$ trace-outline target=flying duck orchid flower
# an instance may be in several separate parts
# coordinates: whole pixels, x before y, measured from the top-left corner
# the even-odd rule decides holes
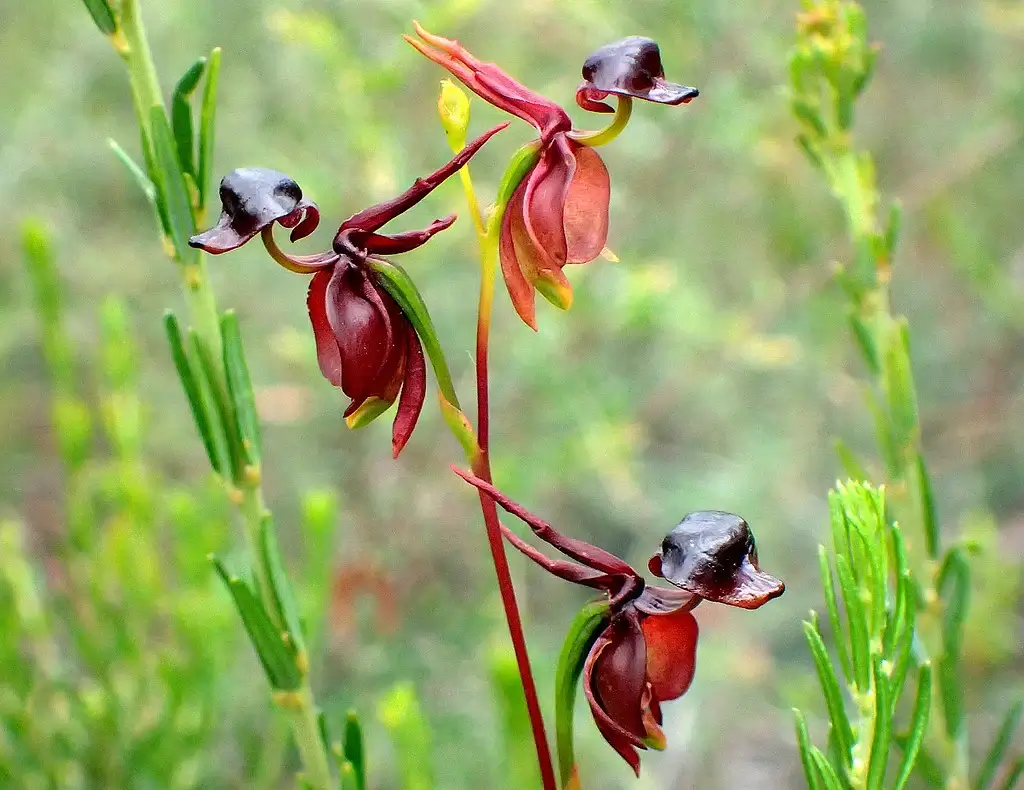
[[[409,439],[421,412],[426,390],[426,368],[421,339],[426,346],[443,391],[448,374],[426,311],[411,281],[401,268],[380,256],[404,253],[424,245],[433,235],[453,225],[455,214],[436,220],[426,228],[389,235],[378,231],[388,222],[411,208],[466,164],[493,134],[508,125],[503,123],[477,138],[440,169],[417,181],[402,195],[354,214],[340,225],[330,250],[312,255],[287,255],[272,236],[274,223],[290,229],[293,242],[312,234],[321,218],[315,203],[304,198],[299,185],[284,173],[266,168],[242,168],[227,174],[220,184],[222,212],[216,226],[191,238],[190,245],[218,255],[239,248],[259,234],[272,258],[289,271],[312,275],[307,300],[320,370],[325,378],[352,400],[343,415],[349,428],[363,427],[399,400],[392,433],[393,455],[397,457]]]
[[[602,99],[614,93],[620,100],[615,120],[607,129],[595,133],[575,130],[564,108],[519,83],[496,65],[480,61],[456,41],[437,36],[414,24],[418,39],[406,35],[406,40],[425,56],[442,66],[485,101],[533,125],[541,136],[533,143],[535,162],[516,187],[502,217],[500,232],[500,258],[504,279],[514,307],[523,321],[536,330],[535,291],[539,291],[553,304],[565,310],[572,305],[573,291],[562,270],[567,264],[592,262],[602,251],[607,243],[610,184],[608,171],[594,147],[615,138],[629,119],[632,97],[663,104],[684,104],[699,95],[697,89],[665,82],[658,46],[651,40],[634,36],[601,48],[587,59],[583,69],[584,81],[576,95],[582,108],[597,112],[614,112]]]
[[[732,514],[716,511],[690,513],[664,540],[660,551],[651,561],[651,568],[675,588],[652,587],[626,562],[599,547],[565,536],[482,479],[457,468],[456,473],[530,527],[534,534],[572,560],[552,560],[503,526],[503,534],[512,545],[544,569],[562,579],[602,591],[607,597],[607,609],[590,645],[582,670],[584,692],[595,722],[603,737],[639,775],[640,761],[638,750],[665,748],[666,740],[662,728],[661,704],[678,698],[688,690],[694,677],[698,627],[692,611],[703,599],[753,610],[784,593],[784,583],[759,569],[754,539],[745,520]]]

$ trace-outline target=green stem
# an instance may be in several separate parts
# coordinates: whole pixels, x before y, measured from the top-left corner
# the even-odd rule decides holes
[[[280,703],[287,711],[304,770],[303,778],[307,786],[313,790],[332,790],[338,786],[332,774],[321,731],[318,710],[307,680],[297,692],[288,696],[287,701]]]
[[[569,134],[573,139],[582,144],[592,147],[603,145],[615,139],[625,128],[630,118],[632,110],[632,97],[618,96],[615,114],[609,125],[602,129],[594,131],[575,131]]]

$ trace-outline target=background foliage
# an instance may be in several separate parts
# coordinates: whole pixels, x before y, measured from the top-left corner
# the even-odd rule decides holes
[[[756,614],[698,608],[702,636],[695,688],[666,711],[670,750],[647,758],[639,784],[582,720],[579,749],[592,789],[802,787],[788,710],[817,710],[817,690],[799,624],[809,607],[820,608],[816,548],[828,531],[827,490],[840,471],[831,440],[842,434],[858,451],[874,445],[830,261],[848,256],[839,213],[792,140],[796,130],[783,92],[796,3],[743,3],[446,2],[212,3],[189,1],[143,8],[165,86],[212,45],[223,46],[217,171],[254,163],[287,171],[335,219],[391,194],[449,156],[433,108],[439,74],[399,40],[413,18],[464,43],[568,106],[586,53],[607,40],[638,32],[658,38],[670,76],[700,86],[702,97],[681,111],[638,111],[625,136],[603,152],[613,177],[611,246],[621,259],[574,270],[577,303],[567,317],[542,308],[537,338],[499,301],[493,368],[494,464],[499,484],[546,518],[641,563],[684,512],[714,507],[745,514],[758,536],[762,562],[790,585],[786,597]],[[180,300],[176,273],[159,250],[150,211],[105,145],[108,135],[128,146],[137,133],[121,65],[77,2],[4,0],[0,91],[0,381],[2,590],[55,591],[40,603],[54,620],[32,644],[52,644],[54,722],[38,742],[65,744],[71,756],[143,741],[155,687],[184,694],[173,754],[124,749],[125,765],[84,774],[147,788],[148,771],[188,762],[181,786],[277,787],[284,736],[266,708],[263,682],[203,558],[229,542],[161,332],[160,313]],[[876,154],[880,190],[903,199],[906,214],[892,301],[909,317],[926,448],[944,523],[972,539],[975,588],[964,655],[973,728],[986,736],[1021,683],[1020,556],[1024,547],[1024,343],[1024,228],[1018,220],[1024,192],[1024,20],[1017,2],[866,2],[872,37],[884,43],[876,78],[858,111],[860,142]],[[314,538],[300,526],[340,506],[328,544],[336,546],[326,586],[310,571],[307,590],[331,589],[318,693],[336,723],[352,705],[364,712],[375,781],[382,787],[410,786],[401,776],[426,771],[392,759],[390,743],[430,738],[436,787],[501,786],[506,722],[489,689],[501,680],[502,619],[472,498],[446,471],[460,453],[431,407],[398,464],[386,453],[388,424],[349,433],[337,394],[318,375],[304,307],[305,284],[251,249],[210,263],[220,301],[239,313],[264,423],[265,478],[292,570],[303,569]],[[62,440],[51,428],[53,384],[41,352],[43,334],[21,258],[19,222],[37,216],[54,230],[74,393],[101,428],[90,451],[103,485],[96,543],[73,544],[65,498],[81,474],[59,460]],[[467,223],[410,259],[462,386],[470,388],[475,252]],[[123,624],[130,638],[94,634],[99,646],[133,645],[125,673],[95,654],[89,696],[58,672],[65,658],[89,654],[61,624],[73,616],[56,607],[74,576],[71,552],[87,559],[80,585],[112,580],[97,622]],[[520,564],[531,649],[548,702],[560,636],[582,598]],[[166,623],[191,626],[215,671],[196,687]],[[473,171],[482,195],[493,192],[502,159],[528,136],[519,128],[497,140]],[[113,391],[138,399],[138,443],[124,443],[104,419]],[[453,182],[409,222],[463,210]],[[151,502],[127,496],[123,465],[144,465]],[[100,700],[96,719],[63,712],[59,699]],[[26,655],[0,651],[2,677],[17,677]],[[135,551],[151,556],[159,577],[142,580]],[[0,730],[0,777],[13,736]],[[475,102],[477,129],[498,117]],[[127,379],[115,358],[132,354]]]

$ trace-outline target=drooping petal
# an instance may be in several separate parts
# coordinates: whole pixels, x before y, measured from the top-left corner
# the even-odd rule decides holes
[[[307,306],[313,330],[318,362],[322,374],[334,386],[341,387],[343,370],[340,352],[336,338],[328,320],[326,304],[326,292],[333,273],[325,270],[316,273],[311,279],[307,296]]]
[[[684,694],[694,678],[698,628],[697,622],[689,610],[679,610],[671,613],[651,616],[643,618],[641,625],[646,646],[646,672],[654,700],[665,701],[676,699]]]
[[[566,263],[584,263],[594,260],[606,246],[608,232],[610,189],[609,175],[601,157],[594,148],[571,142],[576,168],[567,192],[563,210],[564,233],[567,247]]]
[[[376,231],[385,224],[421,201],[435,189],[466,165],[470,160],[493,135],[507,127],[506,123],[492,128],[471,142],[442,167],[425,177],[416,179],[412,186],[400,195],[390,200],[367,208],[351,216],[342,223],[335,239],[335,247],[339,245],[345,231],[352,229],[368,232]]]
[[[641,698],[646,685],[646,650],[643,633],[635,615],[628,613],[614,619],[609,629],[611,639],[595,662],[593,673],[593,688],[602,708],[614,722],[636,737],[643,738],[645,731],[642,720]]]
[[[536,331],[535,302],[534,286],[526,279],[518,257],[516,237],[520,237],[520,247],[524,238],[528,242],[525,232],[525,225],[522,215],[526,184],[525,178],[515,190],[503,216],[500,237],[500,258],[503,277],[513,306],[518,314],[526,324]]]
[[[582,70],[584,81],[577,94],[577,102],[585,109],[591,109],[587,103],[597,102],[609,94],[615,94],[663,104],[676,105],[689,102],[700,94],[696,88],[668,82],[665,78],[658,45],[649,38],[633,36],[605,45],[590,55],[585,62]]]
[[[527,184],[523,209],[526,230],[538,255],[529,262],[539,271],[561,270],[567,259],[567,247],[564,218],[564,209],[570,186],[576,171],[576,158],[567,138],[559,134],[543,152],[541,158],[526,180]],[[532,280],[530,272],[526,270],[527,278]],[[521,259],[521,265],[527,266]]]
[[[365,297],[363,285],[366,275],[355,268],[338,266],[327,287],[326,296],[326,312],[329,324],[338,344],[343,373],[342,390],[354,401],[361,401],[373,394],[373,386],[387,358],[389,341],[391,335],[388,315]]]
[[[320,214],[315,205],[302,199],[302,191],[295,181],[283,173],[267,168],[239,168],[222,178],[219,191],[223,210],[217,224],[212,228],[191,238],[189,244],[212,254],[220,254],[238,248],[276,221],[287,227],[295,229],[296,235],[308,235],[316,226]]]
[[[583,676],[583,689],[596,725],[604,738],[633,769],[638,777],[640,770],[640,761],[637,749],[647,749],[641,737],[629,731],[611,717],[599,695],[596,683],[596,675],[598,664],[603,658],[606,651],[612,647],[618,637],[618,633],[609,627],[597,640],[591,650],[584,665]]]
[[[393,255],[410,251],[426,243],[434,235],[450,227],[456,220],[457,216],[453,214],[434,221],[426,228],[421,230],[409,231],[391,235],[374,233],[366,233],[354,230],[350,232],[348,238],[353,247],[372,255]]]
[[[708,600],[753,610],[784,593],[785,583],[759,570],[754,539],[747,523],[739,516],[719,511],[707,511],[688,514],[663,541],[659,562],[651,562],[665,579],[683,589]]]
[[[397,458],[407,442],[417,422],[424,403],[426,391],[426,365],[420,341],[414,330],[410,324],[407,328],[406,344],[407,348],[404,376],[399,403],[393,426],[393,457]]]
[[[492,105],[533,125],[540,131],[542,139],[546,142],[556,133],[568,131],[571,127],[571,120],[559,105],[534,92],[514,79],[494,64],[481,61],[474,56],[457,41],[432,34],[414,22],[415,31],[422,41],[405,35],[404,39],[425,56],[446,69],[476,94]]]

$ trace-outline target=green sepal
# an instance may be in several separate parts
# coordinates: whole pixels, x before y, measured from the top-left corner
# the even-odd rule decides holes
[[[151,173],[161,204],[166,212],[171,240],[178,261],[183,264],[191,261],[195,256],[195,251],[188,246],[188,241],[195,231],[191,200],[178,158],[175,140],[163,107],[154,104],[149,113],[156,173]]]
[[[189,403],[194,421],[213,471],[225,478],[229,472],[229,454],[222,432],[215,430],[215,419],[210,410],[211,405],[204,395],[198,372],[194,369],[187,352],[177,318],[173,312],[167,311],[164,316],[164,325],[174,364]]]
[[[118,26],[117,20],[113,8],[107,0],[83,0],[84,4],[101,33],[109,36],[117,32]]]
[[[517,187],[538,162],[540,158],[540,145],[539,140],[525,145],[514,153],[504,173],[497,191],[494,211],[488,221],[488,233],[495,233],[496,229],[500,227],[505,209]]]
[[[574,752],[574,710],[579,679],[591,648],[607,622],[609,604],[607,600],[598,600],[585,605],[571,623],[559,657],[556,674],[555,704],[557,753],[561,784],[564,789],[573,777],[576,763]]]
[[[473,427],[464,413],[446,399],[443,392],[439,391],[438,394],[442,415],[446,423],[461,445],[470,464],[475,464],[480,457],[481,451]]]
[[[221,317],[221,330],[223,342],[223,360],[229,394],[233,405],[233,410],[237,433],[241,439],[243,454],[247,464],[254,466],[259,464],[261,457],[261,440],[258,415],[256,407],[254,394],[236,314],[233,310],[229,310]]]
[[[365,261],[377,276],[376,280],[391,296],[411,323],[422,343],[433,368],[439,386],[447,401],[461,409],[454,387],[449,369],[433,323],[428,310],[413,280],[404,269],[396,264],[380,259],[371,259]]]
[[[911,718],[909,734],[904,737],[893,738],[902,747],[903,755],[893,790],[903,790],[921,757],[921,746],[925,736],[929,717],[932,685],[932,666],[926,662],[919,667],[918,675],[917,693]]]
[[[805,634],[816,669],[831,722],[840,752],[844,755],[849,755],[853,740],[850,723],[845,710],[842,693],[825,645],[814,622],[806,621],[803,624]]]
[[[206,67],[207,57],[200,57],[186,71],[178,82],[172,94],[171,109],[171,121],[181,172],[195,176],[195,143],[192,114],[191,97],[197,87]]]
[[[353,790],[366,790],[365,754],[364,741],[362,729],[358,716],[355,711],[349,711],[346,717],[342,746],[345,765],[350,766],[352,771],[354,781],[352,785]]]
[[[266,512],[261,518],[259,528],[259,544],[264,564],[268,572],[274,608],[271,619],[278,624],[279,628],[287,633],[289,643],[293,652],[293,657],[302,673],[306,673],[308,661],[298,608],[290,581],[286,574],[281,557],[272,515]]]
[[[344,418],[346,426],[350,429],[356,430],[367,426],[390,409],[394,402],[385,400],[375,396],[369,396],[356,410]]]
[[[972,786],[973,790],[989,790],[990,787],[1011,743],[1016,730],[1024,713],[1024,699],[1018,699],[1008,709]]]
[[[273,689],[279,691],[295,691],[300,687],[303,677],[281,632],[276,628],[262,605],[249,585],[240,578],[229,573],[219,558],[212,555],[211,559],[218,574],[230,593],[254,648],[264,668],[267,677]]]
[[[214,149],[217,89],[221,58],[221,49],[217,47],[210,52],[207,66],[200,117],[200,131],[198,145],[198,164],[196,178],[198,194],[198,205],[200,217],[205,220],[203,216],[211,189],[210,181]]]

